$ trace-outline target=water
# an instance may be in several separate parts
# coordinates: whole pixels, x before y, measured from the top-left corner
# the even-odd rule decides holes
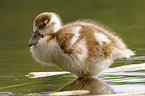
[[[79,0],[75,0],[71,1],[65,0],[58,1],[54,0],[44,0],[43,2],[38,0],[24,0],[26,1],[18,0],[4,0],[0,2],[0,9],[1,7],[0,14],[1,12],[0,19],[1,23],[0,28],[0,95],[17,95],[15,94],[24,95],[34,95],[32,96],[44,95],[44,96],[54,92],[66,91],[75,90],[90,90],[90,94],[101,94],[120,93],[137,92],[141,92],[145,90],[144,76],[145,72],[144,70],[138,70],[140,71],[122,73],[120,72],[112,74],[103,75],[95,79],[90,79],[85,81],[75,80],[75,77],[72,75],[63,75],[51,77],[31,79],[25,76],[30,72],[39,72],[60,71],[60,69],[55,67],[42,66],[42,65],[38,63],[34,60],[29,52],[29,49],[27,44],[32,33],[32,26],[35,16],[42,12],[47,11],[52,11],[58,13],[62,18],[64,24],[74,21],[80,18],[88,18],[96,20],[108,26],[112,30],[116,32],[116,34],[123,38],[123,40],[132,50],[136,51],[136,56],[133,57],[132,60],[120,59],[115,60],[115,63],[111,67],[123,66],[124,65],[145,63],[145,29],[144,24],[145,26],[145,21],[144,17],[145,17],[144,7],[145,1],[141,0],[128,0],[124,1],[120,0],[94,0],[90,1],[84,0],[85,1]]]

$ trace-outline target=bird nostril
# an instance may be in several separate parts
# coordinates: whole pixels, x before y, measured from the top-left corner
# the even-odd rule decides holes
[[[34,37],[35,38],[38,36],[35,34]]]

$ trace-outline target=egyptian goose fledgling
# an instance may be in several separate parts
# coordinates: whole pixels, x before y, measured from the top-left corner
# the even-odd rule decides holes
[[[62,26],[61,20],[59,16],[57,14],[50,12],[46,12],[40,14],[35,18],[33,26],[33,30],[34,32],[31,39],[30,38],[29,44],[30,50],[34,58],[39,62],[44,64],[48,64],[53,63],[57,66],[64,70],[69,71],[74,74],[79,78],[83,78],[96,75],[105,69],[109,67],[110,66],[114,59],[119,58],[124,58],[122,57],[130,58],[130,56],[134,55],[134,52],[127,48],[125,44],[121,41],[121,39],[102,27],[101,27],[94,23],[85,21],[78,21]]]

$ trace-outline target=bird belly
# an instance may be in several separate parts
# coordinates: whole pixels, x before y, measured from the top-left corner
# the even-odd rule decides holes
[[[53,63],[55,65],[64,70],[69,71],[72,73],[77,75],[78,77],[81,73],[82,75],[83,69],[83,67],[80,60],[77,58],[76,58],[75,54],[71,53],[65,53],[60,47],[57,43],[56,39],[52,39],[51,41],[47,42],[48,41],[44,39],[46,38],[43,39],[42,37],[37,44],[32,46],[30,49],[31,52],[33,56],[36,60],[37,61],[43,64],[49,65]]]

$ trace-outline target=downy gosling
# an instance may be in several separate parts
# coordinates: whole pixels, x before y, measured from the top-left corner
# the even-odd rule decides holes
[[[33,33],[32,37],[29,42],[30,51],[35,59],[40,63],[49,65],[51,63],[55,64],[57,66],[63,70],[68,71],[75,75],[79,78],[83,78],[97,75],[98,74],[102,71],[109,67],[113,62],[114,59],[119,58],[130,58],[130,56],[134,55],[134,52],[127,48],[126,46],[119,37],[115,36],[115,35],[104,28],[93,22],[89,21],[76,21],[72,23],[67,24],[63,26],[60,17],[55,13],[49,12],[45,12],[40,14],[35,18],[33,26]]]

